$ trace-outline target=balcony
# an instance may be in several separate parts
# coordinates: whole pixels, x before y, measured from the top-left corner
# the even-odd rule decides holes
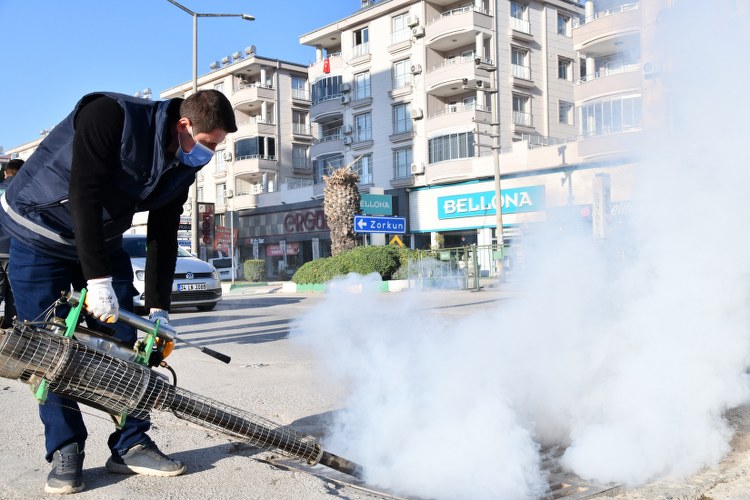
[[[574,25],[572,33],[574,44],[574,50],[590,54],[595,54],[594,46],[619,38],[628,33],[639,32],[641,23],[641,14],[638,2],[619,6],[615,9],[598,12],[589,18],[579,19]]]
[[[434,113],[429,114],[427,118],[426,129],[428,134],[435,131],[456,126],[458,124],[475,123],[492,123],[491,111],[488,107],[473,105],[456,104],[447,106],[443,109]]]
[[[318,122],[334,115],[343,115],[343,105],[341,101],[342,94],[334,94],[327,96],[313,103],[310,110],[311,121]]]
[[[440,16],[429,22],[426,28],[426,45],[432,49],[442,51],[450,50],[456,47],[475,44],[476,33],[480,31],[490,34],[492,30],[492,16],[488,13],[470,5],[464,7],[442,12]]]
[[[533,41],[533,36],[531,33],[530,22],[527,20],[517,18],[511,16],[509,20],[509,34],[513,39],[529,42]]]
[[[528,132],[533,129],[533,121],[532,114],[527,112],[513,110],[512,115],[512,120],[514,127],[514,132],[519,133]]]
[[[634,127],[620,131],[607,134],[591,135],[587,137],[579,139],[578,148],[580,156],[587,159],[594,158],[605,158],[611,156],[617,157],[626,154],[637,154],[642,144],[643,136],[641,129]]]
[[[316,61],[310,64],[309,71],[309,76],[310,82],[312,82],[322,75],[326,74],[324,71],[324,67],[326,59],[328,60],[329,70],[329,74],[334,75],[340,75],[347,64],[343,58],[341,52],[331,53],[328,57]]]
[[[330,135],[315,139],[311,148],[310,157],[316,157],[325,154],[335,153],[344,151],[344,145],[343,141],[344,137],[343,133],[339,132]]]
[[[237,120],[238,132],[244,135],[255,135],[274,136],[276,133],[276,126],[272,119],[268,118],[264,119],[260,116],[251,116],[249,117],[241,117]]]
[[[258,181],[264,172],[275,172],[277,168],[276,156],[264,155],[245,155],[245,156],[236,156],[233,168],[234,175],[250,182]]]
[[[231,99],[234,109],[247,114],[257,114],[261,108],[261,101],[271,102],[275,102],[275,90],[270,86],[264,86],[258,83],[256,84],[241,84],[234,88]]]
[[[292,132],[295,137],[305,139],[305,138],[310,139],[312,134],[310,125],[299,123],[293,123]]]
[[[463,79],[472,82],[483,81],[485,88],[489,88],[489,84],[491,81],[491,72],[482,65],[477,65],[476,61],[474,57],[455,57],[457,58],[445,60],[444,62],[429,69],[425,78],[425,86],[428,94],[440,97],[448,96],[466,92],[467,89],[463,87]]]
[[[629,64],[615,68],[603,69],[592,75],[586,77],[577,81],[574,91],[576,100],[582,101],[594,98],[609,93],[614,89],[621,91],[631,90],[640,90],[642,86],[642,77],[639,64]]]
[[[293,104],[304,104],[309,105],[311,100],[310,93],[307,89],[293,88],[291,93]]]

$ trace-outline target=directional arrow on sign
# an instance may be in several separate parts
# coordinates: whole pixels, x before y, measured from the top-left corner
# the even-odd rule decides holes
[[[366,226],[367,228],[367,222],[363,219],[359,219],[356,225],[360,228],[358,229],[363,230]]]

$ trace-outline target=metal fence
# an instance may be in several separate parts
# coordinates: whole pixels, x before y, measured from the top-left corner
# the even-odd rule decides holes
[[[481,286],[480,278],[510,279],[516,277],[523,269],[523,263],[516,248],[506,245],[501,249],[496,245],[472,245],[463,247],[417,250],[417,257],[409,263],[408,276],[410,287],[479,290]],[[499,267],[502,266],[502,274]]]

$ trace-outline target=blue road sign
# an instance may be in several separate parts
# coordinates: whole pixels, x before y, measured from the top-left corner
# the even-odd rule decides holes
[[[355,233],[376,233],[401,234],[405,233],[406,227],[406,219],[401,217],[386,217],[368,216],[354,215],[354,229]]]

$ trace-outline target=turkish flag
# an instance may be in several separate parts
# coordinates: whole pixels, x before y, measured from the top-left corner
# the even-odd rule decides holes
[[[325,58],[323,62],[323,72],[326,73],[330,73],[330,62],[329,58]]]

